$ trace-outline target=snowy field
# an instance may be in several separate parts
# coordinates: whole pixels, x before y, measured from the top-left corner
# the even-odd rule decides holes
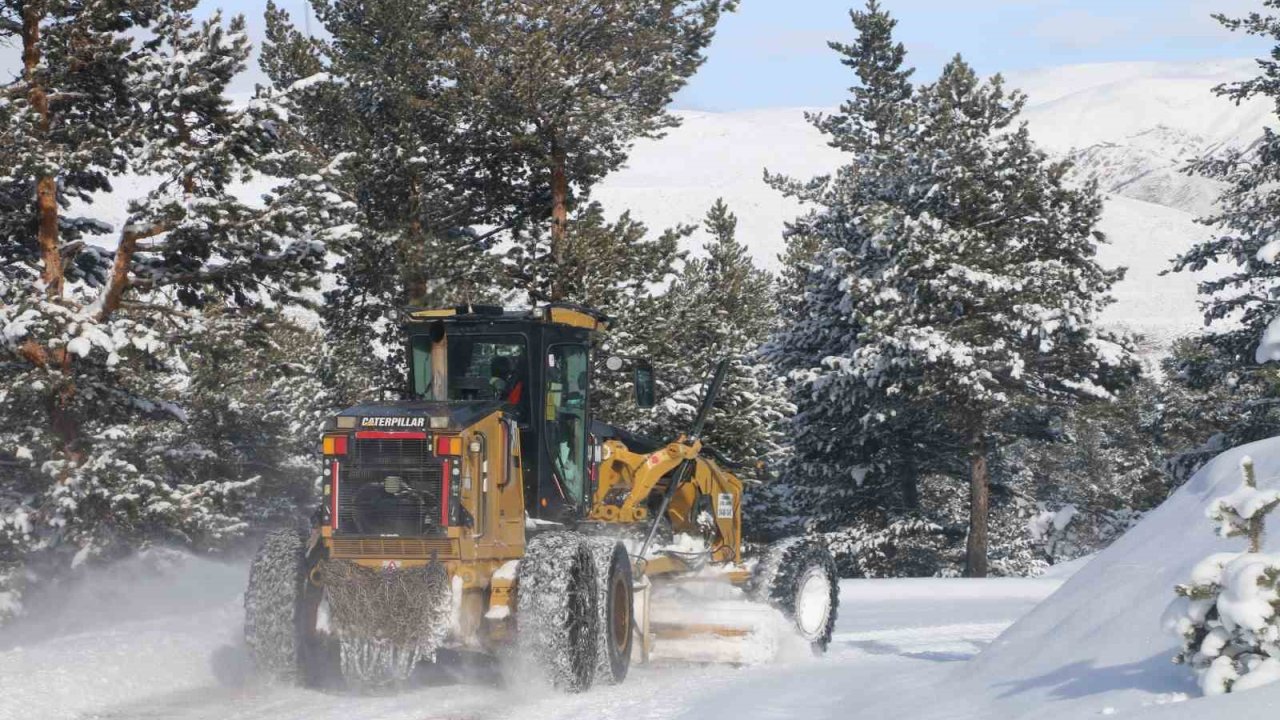
[[[52,616],[7,629],[0,639],[0,718],[209,718],[336,719],[347,720],[457,718],[689,718],[727,717],[790,718],[847,717],[850,706],[877,702],[890,704],[944,679],[1058,586],[1061,580],[945,580],[845,581],[842,587],[842,611],[831,653],[826,658],[792,660],[751,667],[668,664],[636,668],[623,686],[567,697],[528,687],[501,687],[489,668],[420,674],[419,687],[391,697],[359,697],[263,686],[247,675],[245,656],[236,641],[242,616],[239,595],[246,573],[242,566],[188,560],[165,580],[144,580],[127,567],[117,576],[99,576],[91,585],[103,596],[97,601],[86,591]],[[57,637],[36,640],[53,631]]]
[[[239,642],[244,565],[172,558],[158,575],[153,560],[93,571],[83,587],[0,633],[0,719],[159,718],[357,720],[459,718],[574,718],[643,720],[673,718],[904,718],[930,720],[1123,717],[1174,720],[1265,717],[1280,712],[1280,684],[1217,698],[1201,698],[1188,670],[1170,663],[1179,642],[1161,627],[1174,585],[1187,579],[1191,567],[1210,553],[1241,550],[1242,540],[1217,538],[1204,514],[1210,503],[1240,486],[1239,461],[1247,453],[1256,460],[1260,488],[1280,490],[1280,442],[1278,438],[1229,451],[1211,463],[1128,534],[1094,558],[1069,564],[1040,579],[946,580],[847,580],[842,583],[840,618],[830,654],[822,658],[799,656],[747,667],[667,663],[635,668],[625,685],[568,697],[520,684],[502,685],[493,666],[481,663],[422,671],[407,692],[377,697],[333,694],[265,685],[252,675]],[[1265,550],[1280,552],[1280,527],[1272,527]]]

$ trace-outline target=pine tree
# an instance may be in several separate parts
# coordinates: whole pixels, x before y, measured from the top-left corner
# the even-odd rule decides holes
[[[1221,537],[1247,537],[1249,547],[1241,553],[1217,552],[1203,559],[1191,570],[1189,582],[1174,587],[1177,597],[1167,609],[1164,620],[1165,627],[1182,641],[1182,649],[1174,658],[1174,663],[1190,665],[1204,694],[1210,696],[1256,688],[1276,682],[1280,675],[1280,660],[1273,656],[1275,639],[1280,632],[1280,620],[1271,602],[1280,587],[1280,556],[1263,552],[1267,516],[1280,504],[1280,490],[1258,488],[1253,460],[1245,455],[1240,463],[1243,482],[1237,489],[1211,502],[1207,514]]]
[[[736,239],[737,219],[721,199],[706,214],[703,225],[709,239],[704,246],[706,257],[689,260],[666,293],[657,301],[650,355],[665,398],[643,425],[655,437],[670,439],[687,432],[693,423],[707,380],[721,359],[731,359],[730,370],[704,435],[704,443],[735,462],[750,463],[765,460],[777,462],[783,453],[782,423],[792,410],[779,380],[757,352],[777,326],[772,276],[756,267],[746,247]]]
[[[648,228],[625,211],[617,220],[609,221],[601,203],[592,202],[571,216],[557,257],[548,233],[539,223],[523,223],[516,228],[512,245],[506,253],[506,274],[514,288],[526,294],[530,303],[550,301],[582,304],[623,320],[632,309],[632,304],[651,295],[652,288],[665,282],[674,272],[674,264],[684,255],[679,249],[681,240],[691,234],[695,228],[681,225],[664,231],[656,237],[650,237]]]
[[[905,47],[892,37],[898,21],[881,8],[879,0],[868,0],[865,11],[851,10],[849,14],[858,36],[853,45],[830,41],[827,46],[842,56],[841,63],[855,71],[859,83],[849,89],[850,97],[842,104],[838,113],[829,116],[814,114],[808,116],[811,122],[828,137],[831,146],[855,154],[882,151],[904,136],[910,125],[909,115],[913,90],[910,80],[915,70],[904,66],[906,55]]]
[[[1162,360],[1163,381],[1160,388],[1163,445],[1167,455],[1164,468],[1172,488],[1181,485],[1209,460],[1228,449],[1275,436],[1280,433],[1280,369],[1271,363],[1260,367],[1240,364],[1239,356],[1212,334],[1185,338],[1174,344],[1168,357]]]
[[[1102,269],[1095,261],[1100,202],[1095,188],[1071,189],[1064,182],[1067,165],[1050,163],[1032,144],[1026,128],[1013,126],[1025,98],[1005,90],[999,76],[984,84],[960,58],[949,63],[938,82],[906,94],[901,54],[887,36],[893,25],[874,9],[853,17],[871,37],[848,49],[874,55],[848,63],[860,70],[863,90],[842,119],[828,123],[854,157],[834,178],[780,186],[820,207],[802,221],[805,232],[822,236],[819,260],[805,287],[806,312],[771,345],[771,355],[789,371],[798,408],[793,482],[808,494],[810,506],[841,509],[817,515],[825,529],[855,526],[893,506],[894,487],[905,505],[917,504],[916,479],[925,474],[954,472],[962,461],[970,486],[967,575],[986,575],[990,462],[1045,404],[1069,406],[1081,395],[1104,396],[1134,372],[1123,346],[1091,326],[1120,273]],[[855,528],[849,544],[856,545],[867,532]]]
[[[510,136],[487,118],[469,90],[463,88],[459,60],[482,10],[475,4],[461,1],[424,3],[417,0],[331,1],[311,3],[325,39],[310,38],[295,26],[288,14],[269,1],[266,12],[267,38],[259,61],[277,93],[285,93],[289,119],[285,140],[296,155],[296,166],[282,169],[289,176],[305,175],[317,168],[331,168],[339,196],[352,204],[347,227],[328,244],[339,260],[334,270],[336,286],[327,293],[323,315],[330,345],[351,361],[345,389],[372,392],[381,387],[401,385],[397,337],[400,313],[404,307],[494,301],[502,270],[490,249],[535,191]],[[492,226],[482,234],[471,228]]]
[[[475,2],[477,14],[485,19],[470,29],[460,80],[464,92],[482,101],[481,115],[504,123],[513,146],[520,149],[540,188],[540,212],[530,207],[531,219],[549,218],[549,262],[560,265],[572,251],[568,245],[569,219],[575,193],[584,198],[595,183],[622,164],[635,138],[656,137],[679,122],[666,109],[672,97],[704,62],[704,51],[723,12],[732,10],[735,0],[619,0],[607,3],[584,0],[549,0],[513,3],[503,0]],[[569,294],[554,282],[547,293],[555,299]]]
[[[4,139],[22,141],[0,154],[5,186],[38,190],[26,196],[6,190],[22,220],[6,224],[0,297],[0,363],[5,369],[0,401],[0,444],[9,464],[0,500],[0,563],[28,564],[41,557],[62,569],[88,558],[112,555],[136,543],[170,539],[206,549],[243,530],[242,503],[253,478],[206,478],[174,472],[165,459],[171,447],[155,438],[180,436],[189,416],[180,404],[185,350],[199,333],[201,312],[217,305],[248,308],[296,303],[299,293],[313,285],[325,251],[321,239],[307,232],[330,214],[319,202],[330,196],[322,172],[288,182],[253,207],[231,196],[229,186],[252,172],[275,168],[281,156],[271,146],[278,120],[268,102],[234,110],[223,97],[229,80],[242,69],[249,50],[240,18],[224,28],[218,15],[199,26],[191,19],[192,1],[96,5],[30,3],[19,6],[27,71],[7,91]],[[110,188],[111,174],[141,168],[161,175],[159,187],[132,202],[113,251],[84,244],[85,233],[112,230],[97,220],[61,216],[67,200]],[[50,199],[39,188],[49,182],[64,195]]]
[[[1276,182],[1280,177],[1280,135],[1272,128],[1264,128],[1262,136],[1246,148],[1227,148],[1191,162],[1186,171],[1227,185],[1218,202],[1220,210],[1199,222],[1216,229],[1218,236],[1200,243],[1173,260],[1173,271],[1199,271],[1212,264],[1235,265],[1236,271],[1199,284],[1206,324],[1211,326],[1208,337],[1240,367],[1280,358],[1274,339],[1280,328],[1280,297],[1274,292],[1280,280],[1280,241],[1275,232],[1276,207],[1280,197]],[[1257,78],[1219,85],[1213,93],[1238,103],[1254,97],[1270,97],[1280,106],[1280,61],[1274,53],[1256,61],[1263,72]],[[1230,30],[1280,41],[1280,16],[1254,13],[1240,20],[1216,14],[1215,18]],[[1267,0],[1263,5],[1272,9],[1280,7],[1275,1]]]
[[[855,556],[892,558],[897,551],[887,546],[915,534],[938,532],[935,522],[911,514],[919,505],[918,482],[934,462],[920,451],[921,442],[935,446],[947,443],[928,409],[881,397],[879,406],[869,413],[871,388],[845,376],[837,362],[855,349],[860,328],[847,309],[847,278],[858,272],[859,255],[875,250],[872,240],[854,221],[881,202],[893,201],[923,178],[906,143],[914,134],[913,69],[905,66],[905,51],[891,36],[896,22],[873,1],[864,12],[850,12],[858,39],[852,44],[830,43],[858,78],[849,98],[837,115],[808,117],[833,145],[849,153],[848,162],[833,175],[802,182],[767,174],[767,178],[779,191],[820,208],[790,224],[783,266],[781,303],[787,322],[767,350],[769,358],[789,377],[791,396],[797,408],[793,429],[795,455],[786,472],[786,481],[793,487],[792,502],[801,505],[812,529],[852,533],[836,544],[854,573],[884,574],[893,561],[858,568]]]
[[[331,371],[330,357],[318,331],[304,327],[273,310],[219,308],[201,316],[198,329],[183,346],[185,372],[173,388],[172,402],[184,410],[186,423],[156,425],[153,441],[168,448],[163,457],[167,475],[182,483],[194,485],[209,480],[237,483],[252,481],[240,499],[237,515],[249,527],[291,525],[313,506],[318,478],[314,447],[324,422],[338,404],[326,389],[325,374]]]
[[[87,202],[94,193],[109,189],[109,176],[125,167],[130,146],[122,140],[133,109],[129,81],[131,74],[128,57],[134,43],[124,33],[151,21],[156,5],[150,0],[135,0],[85,8],[77,2],[6,0],[0,4],[0,38],[21,49],[22,72],[0,89],[0,120],[5,130],[0,136],[0,196],[8,199],[7,211],[0,220],[0,246],[5,252],[4,274],[26,279],[30,268],[40,268],[38,276],[50,297],[59,297],[68,276],[93,275],[99,270],[95,251],[83,247],[83,237],[109,230],[98,220],[67,215],[64,210],[73,198]]]
[[[854,71],[858,83],[849,88],[849,97],[835,114],[806,113],[806,119],[828,138],[828,144],[849,154],[849,162],[839,170],[837,183],[847,187],[858,186],[868,201],[894,193],[894,179],[909,177],[899,163],[899,145],[911,134],[914,89],[910,80],[916,70],[906,65],[906,48],[892,36],[898,22],[875,0],[868,0],[865,10],[848,12],[857,37],[852,44],[830,41],[827,46],[841,56],[841,63]],[[782,270],[779,282],[779,304],[786,317],[803,317],[804,288],[819,254],[825,250],[822,244],[824,234],[812,225],[826,221],[839,221],[824,214],[814,214],[787,225],[786,248],[780,258]],[[766,181],[780,191],[799,200],[824,205],[823,194],[831,185],[832,179],[825,175],[803,182],[766,172]]]
[[[1189,163],[1187,172],[1225,184],[1215,212],[1199,222],[1214,229],[1215,236],[1196,245],[1173,260],[1172,271],[1200,271],[1213,264],[1234,269],[1199,284],[1207,332],[1179,343],[1165,362],[1166,414],[1178,442],[1165,467],[1174,485],[1183,482],[1203,464],[1227,448],[1275,435],[1280,429],[1276,400],[1280,395],[1280,372],[1271,361],[1280,358],[1277,341],[1280,335],[1280,239],[1274,230],[1280,193],[1280,134],[1270,126],[1248,147],[1225,148]],[[1257,60],[1261,73],[1256,77],[1215,87],[1214,94],[1238,103],[1254,98],[1269,98],[1280,107],[1280,60],[1274,52]],[[1261,3],[1268,10],[1237,19],[1215,14],[1215,18],[1228,29],[1280,43],[1280,18],[1274,14],[1280,3],[1270,0]],[[1225,657],[1193,656],[1191,643],[1184,657],[1203,672],[1210,660],[1231,669]],[[1202,674],[1202,684],[1230,688],[1238,668],[1211,680]]]
[[[1167,497],[1172,488],[1162,469],[1168,437],[1164,412],[1166,397],[1156,381],[1146,378],[1116,394],[1115,402],[1085,402],[1064,412],[1049,413],[1042,433],[1022,435],[1001,451],[992,465],[992,486],[1025,500],[1039,561],[1055,564],[1102,550]]]
[[[982,84],[959,57],[946,67],[937,83],[919,91],[921,156],[936,158],[928,193],[866,218],[878,250],[849,281],[853,312],[861,329],[848,372],[894,396],[933,404],[951,431],[964,443],[970,470],[970,521],[966,574],[981,577],[987,573],[988,467],[994,451],[1008,440],[1010,423],[1017,423],[1020,404],[1070,403],[1079,396],[1105,396],[1133,369],[1126,366],[1127,349],[1093,329],[1093,322],[1122,272],[1104,270],[1095,261],[1101,203],[1095,188],[1073,190],[1065,185],[1066,164],[1052,164],[1032,144],[1025,126],[1009,130],[1025,100],[1019,93],[1006,93],[999,77]]]

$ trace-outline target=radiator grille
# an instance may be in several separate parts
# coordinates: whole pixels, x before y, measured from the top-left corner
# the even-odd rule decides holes
[[[420,466],[434,462],[430,442],[426,439],[355,438],[351,460],[359,465],[402,466]]]
[[[414,468],[389,466],[369,467],[362,464],[347,463],[341,476],[338,493],[339,533],[364,535],[420,535],[441,530],[443,464],[435,462],[429,465]],[[384,485],[388,476],[398,476],[407,490],[393,496],[384,491]]]

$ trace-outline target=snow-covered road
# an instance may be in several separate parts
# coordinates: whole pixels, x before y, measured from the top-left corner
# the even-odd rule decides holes
[[[844,581],[839,621],[831,652],[821,659],[802,657],[749,668],[673,663],[634,668],[625,685],[568,697],[532,687],[498,685],[493,668],[426,672],[414,690],[380,697],[341,695],[264,685],[252,677],[237,639],[241,617],[238,594],[245,575],[241,566],[192,561],[163,583],[131,575],[105,576],[56,612],[0,633],[0,719],[133,718],[364,720],[426,720],[434,718],[572,718],[644,720],[666,718],[848,718],[851,708],[902,708],[905,700],[923,700],[922,692],[942,680],[1059,585],[1059,580],[940,580]]]

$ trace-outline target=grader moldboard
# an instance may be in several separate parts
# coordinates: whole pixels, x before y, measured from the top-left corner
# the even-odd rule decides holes
[[[324,491],[310,529],[271,533],[253,561],[245,602],[247,646],[262,671],[308,685],[384,686],[406,679],[416,664],[444,649],[516,658],[560,690],[574,692],[625,679],[633,654],[646,663],[660,645],[745,642],[762,627],[742,605],[781,622],[817,653],[827,649],[836,617],[838,597],[834,562],[823,546],[798,538],[773,544],[754,560],[744,559],[741,532],[742,482],[730,469],[741,469],[701,443],[700,436],[728,366],[717,368],[689,434],[663,445],[594,420],[591,405],[593,335],[606,329],[607,318],[582,306],[552,305],[522,312],[475,306],[410,312],[407,323],[408,399],[359,405],[330,418],[323,435]],[[638,405],[653,406],[653,372],[645,361],[614,357],[604,364],[613,373],[631,366]]]

